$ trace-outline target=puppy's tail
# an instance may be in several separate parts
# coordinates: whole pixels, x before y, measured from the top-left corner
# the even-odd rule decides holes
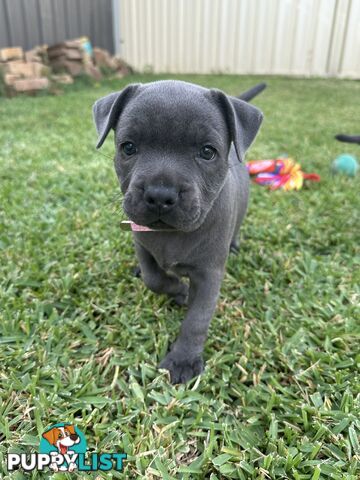
[[[360,144],[360,136],[352,136],[343,134],[339,134],[335,136],[336,139],[342,142],[351,143]]]
[[[246,91],[237,97],[238,98],[244,101],[248,102],[263,91],[267,86],[267,84],[265,83],[259,83],[250,89]]]

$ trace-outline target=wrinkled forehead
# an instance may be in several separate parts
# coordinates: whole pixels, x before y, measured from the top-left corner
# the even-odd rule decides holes
[[[226,126],[221,112],[206,89],[194,86],[163,85],[159,82],[155,85],[144,86],[143,90],[127,105],[122,114],[116,131],[117,140],[122,141],[129,139],[133,141],[180,144],[186,143],[191,144],[213,141],[217,143],[224,142],[224,135],[226,138]]]

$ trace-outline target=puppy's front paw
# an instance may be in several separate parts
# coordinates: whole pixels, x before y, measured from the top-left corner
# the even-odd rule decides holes
[[[189,288],[187,284],[181,282],[180,285],[179,292],[173,295],[172,296],[172,300],[176,305],[181,306],[187,306],[188,302],[188,298]]]
[[[159,368],[166,369],[170,372],[171,384],[185,383],[192,378],[201,374],[204,368],[204,364],[203,360],[201,356],[196,357],[192,360],[181,357],[170,351],[160,363]]]

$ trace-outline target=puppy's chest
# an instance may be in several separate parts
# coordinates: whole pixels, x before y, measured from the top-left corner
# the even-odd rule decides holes
[[[165,271],[173,271],[179,275],[187,275],[188,269],[188,265],[192,248],[187,243],[176,238],[173,238],[169,235],[160,238],[157,233],[153,234],[148,232],[136,236],[136,240],[154,257],[158,265]]]
[[[175,269],[182,259],[178,252],[173,251],[167,246],[161,250],[155,249],[151,252],[160,267],[166,271]]]

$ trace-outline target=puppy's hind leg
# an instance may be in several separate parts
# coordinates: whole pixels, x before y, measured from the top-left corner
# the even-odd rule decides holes
[[[174,302],[179,305],[186,305],[188,296],[188,286],[179,279],[175,274],[167,272],[160,267],[153,256],[144,248],[135,241],[135,249],[140,265],[141,275],[146,286],[155,293],[163,293],[168,295],[173,298]]]

